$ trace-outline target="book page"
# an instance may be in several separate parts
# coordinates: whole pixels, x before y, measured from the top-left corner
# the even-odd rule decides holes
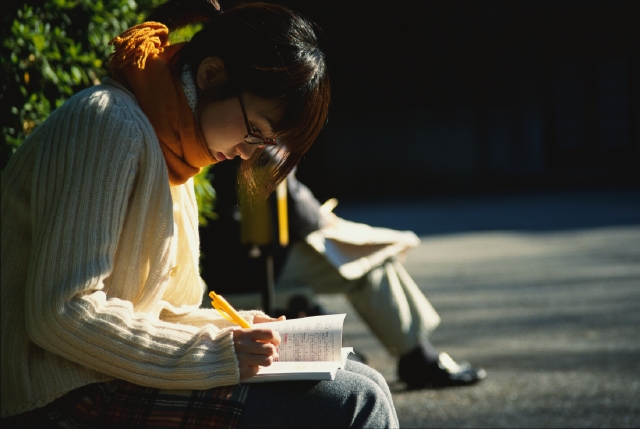
[[[305,380],[334,380],[339,368],[344,368],[348,354],[353,352],[352,347],[342,348],[342,362],[330,361],[302,362],[287,362],[281,361],[272,363],[269,367],[260,367],[257,375],[253,377],[243,381],[243,383],[252,383],[276,381]]]
[[[336,362],[274,362],[273,364],[267,367],[260,367],[257,376],[265,376],[273,374],[283,374],[281,373],[294,374],[298,373],[307,374],[317,372],[329,373],[334,372],[338,368],[340,364]]]
[[[327,361],[341,362],[342,336],[343,325],[346,314],[315,316],[276,322],[270,322],[253,325],[257,328],[266,328],[273,329],[279,332],[281,337],[281,343],[278,349],[279,361],[304,362]]]

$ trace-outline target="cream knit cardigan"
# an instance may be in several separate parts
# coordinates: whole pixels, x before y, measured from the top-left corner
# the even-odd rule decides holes
[[[87,384],[116,379],[162,389],[203,389],[239,383],[239,373],[230,324],[213,309],[199,309],[204,287],[198,273],[199,244],[196,203],[192,180],[181,186],[170,186],[164,159],[154,131],[132,94],[109,78],[100,85],[78,93],[57,110],[19,147],[2,175],[1,232],[1,413],[5,417],[40,407],[71,390]],[[259,312],[241,312],[249,322]]]

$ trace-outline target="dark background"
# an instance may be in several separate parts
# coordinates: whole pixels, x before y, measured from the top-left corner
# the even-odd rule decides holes
[[[330,70],[333,97],[329,121],[319,140],[300,164],[298,175],[322,200],[333,196],[347,201],[537,190],[603,189],[637,187],[640,182],[640,65],[640,37],[638,31],[638,2],[618,0],[481,0],[469,1],[449,0],[377,3],[358,1],[281,0],[317,23],[324,31],[322,42]]]

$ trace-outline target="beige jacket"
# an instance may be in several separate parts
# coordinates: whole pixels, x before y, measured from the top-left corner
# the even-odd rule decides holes
[[[131,94],[109,78],[103,84],[78,93],[59,108],[20,146],[2,175],[1,232],[1,409],[3,417],[40,407],[71,390],[87,384],[119,378],[145,386],[170,389],[202,389],[238,383],[239,373],[229,323],[213,310],[199,308],[204,290],[198,272],[199,245],[196,202],[192,182],[170,188],[164,159],[152,127]],[[258,312],[241,313],[249,321]]]

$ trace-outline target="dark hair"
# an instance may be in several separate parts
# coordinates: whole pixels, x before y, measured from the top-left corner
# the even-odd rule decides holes
[[[223,60],[231,89],[224,95],[233,96],[245,90],[263,98],[281,100],[285,109],[283,117],[274,127],[274,132],[281,145],[279,149],[280,160],[266,180],[259,183],[253,173],[255,166],[260,164],[264,151],[257,151],[251,159],[241,164],[241,179],[250,191],[260,188],[268,195],[275,187],[293,168],[313,143],[326,121],[330,95],[330,86],[323,54],[318,45],[315,25],[296,13],[282,6],[263,3],[251,3],[235,6],[221,13],[216,0],[171,0],[156,8],[148,15],[147,20],[161,22],[171,30],[190,24],[204,22],[202,30],[196,33],[180,52],[175,64],[179,71],[186,65],[195,73],[203,59],[215,55]],[[220,94],[208,94],[203,92],[198,95],[198,119],[204,107]]]

